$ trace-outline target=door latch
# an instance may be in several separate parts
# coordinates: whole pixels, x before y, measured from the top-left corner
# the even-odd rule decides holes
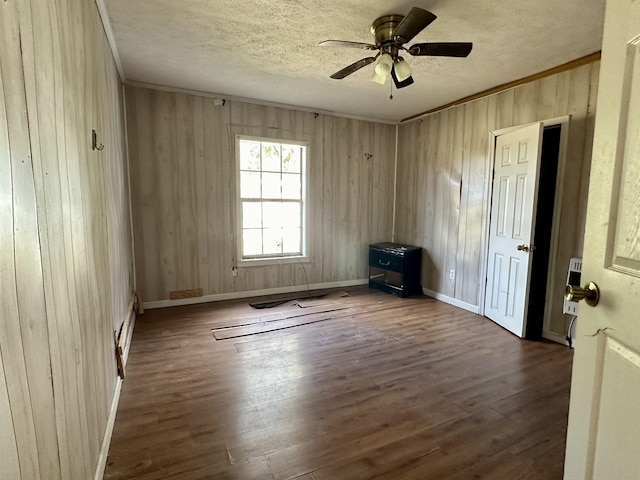
[[[600,292],[598,286],[593,282],[589,282],[583,289],[577,286],[567,285],[565,291],[565,296],[566,300],[571,301],[579,301],[584,299],[588,305],[592,306],[596,306],[598,304],[600,297]]]

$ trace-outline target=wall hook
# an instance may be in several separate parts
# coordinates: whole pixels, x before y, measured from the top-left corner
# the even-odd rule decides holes
[[[97,139],[97,133],[95,129],[92,129],[92,150],[102,151],[104,149],[104,145],[102,143],[98,144]]]

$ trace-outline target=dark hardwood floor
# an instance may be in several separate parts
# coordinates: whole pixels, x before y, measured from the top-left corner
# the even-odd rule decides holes
[[[266,310],[253,310],[243,301],[149,310],[137,320],[105,474],[105,479],[334,479],[562,479],[572,353],[567,347],[548,342],[523,341],[484,318],[426,297],[399,298],[364,288],[349,289],[351,296],[334,301],[343,309],[325,314],[332,319],[256,335],[216,340],[210,329],[300,314],[300,307],[288,305]]]

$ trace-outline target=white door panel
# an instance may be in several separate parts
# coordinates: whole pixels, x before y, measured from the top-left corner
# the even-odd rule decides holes
[[[536,123],[497,137],[496,142],[489,245],[487,285],[485,296],[485,315],[497,323],[520,337],[524,336],[526,324],[527,296],[531,262],[530,252],[518,250],[519,245],[530,247],[534,230],[535,207],[536,203],[540,154],[541,154],[542,124]]]
[[[584,248],[582,280],[595,282],[601,289],[601,300],[596,307],[580,306],[573,371],[565,468],[565,479],[640,479],[640,458],[638,447],[640,436],[640,135],[640,2],[632,0],[607,0],[601,69]]]
[[[638,398],[628,394],[631,392],[640,392],[640,358],[635,350],[630,349],[610,337],[603,337],[605,341],[601,378],[602,382],[598,417],[598,439],[594,462],[594,478],[640,479],[640,470],[637,462],[630,462],[638,453],[638,436],[640,432],[640,415],[627,415],[638,409]],[[610,476],[613,471],[616,476]]]

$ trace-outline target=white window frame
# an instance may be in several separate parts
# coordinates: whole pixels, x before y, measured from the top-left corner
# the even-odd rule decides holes
[[[309,233],[307,223],[308,206],[309,202],[307,193],[308,174],[308,165],[310,154],[310,142],[272,137],[265,137],[237,134],[235,138],[236,204],[237,265],[245,266],[262,266],[275,264],[307,262],[308,258],[307,246]],[[305,157],[301,163],[301,254],[279,254],[251,257],[245,258],[243,254],[243,199],[241,195],[240,143],[243,140],[302,146],[306,148]]]

